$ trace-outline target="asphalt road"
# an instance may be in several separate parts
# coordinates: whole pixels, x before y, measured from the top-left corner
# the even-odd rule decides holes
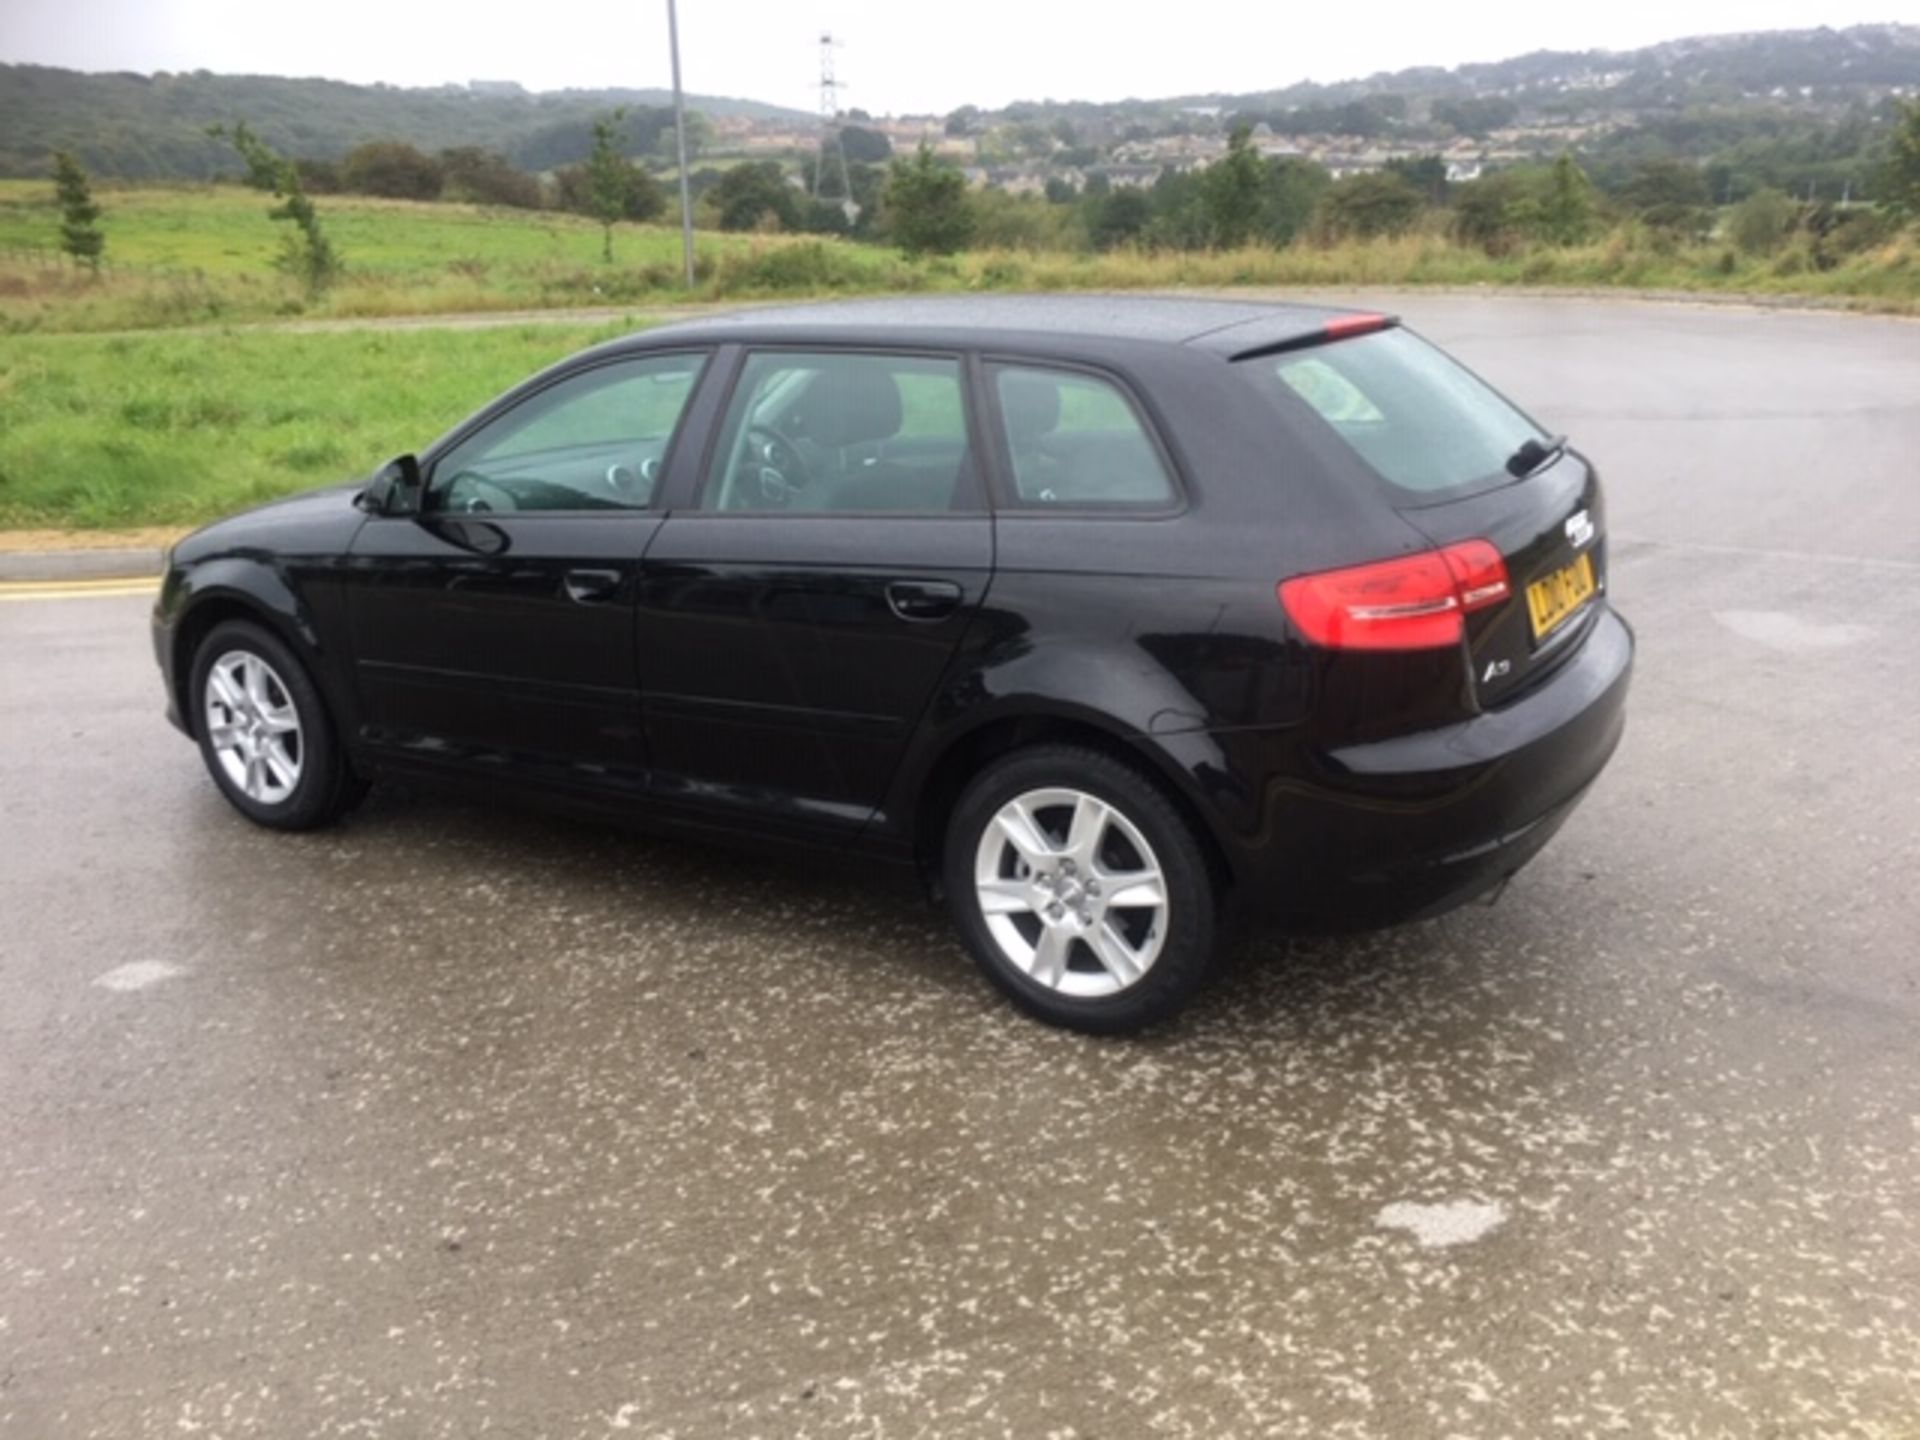
[[[1497,905],[1371,938],[1245,944],[1220,985],[1170,1034],[1108,1043],[1042,1029],[995,1000],[931,914],[907,897],[827,875],[417,796],[382,796],[340,830],[296,839],[252,831],[220,802],[191,749],[163,724],[139,598],[0,601],[0,1434],[27,1436],[1316,1436],[1920,1436],[1920,327],[1899,321],[1621,303],[1399,296],[1394,304],[1592,452],[1611,481],[1615,596],[1642,642],[1628,740],[1582,811]]]

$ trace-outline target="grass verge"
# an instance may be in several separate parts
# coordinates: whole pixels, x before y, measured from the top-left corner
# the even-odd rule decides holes
[[[1920,312],[1920,238],[1911,232],[1844,258],[1819,255],[1803,237],[1767,256],[1746,255],[1724,244],[1668,245],[1629,224],[1584,247],[1530,249],[1495,258],[1437,232],[1327,246],[1307,244],[1226,252],[1086,253],[993,250],[911,261],[883,247],[809,237],[702,234],[698,246],[699,284],[690,298],[680,287],[679,233],[671,228],[626,226],[617,231],[615,264],[599,263],[599,227],[571,215],[335,197],[322,201],[327,228],[349,263],[345,279],[319,300],[304,297],[271,264],[280,236],[259,193],[213,186],[103,192],[110,266],[98,279],[77,273],[46,249],[6,251],[7,245],[51,247],[58,226],[49,185],[0,180],[0,332],[42,333],[148,329],[293,317],[346,318],[659,304],[678,300],[767,299],[880,292],[1158,289],[1197,286],[1513,285],[1812,297],[1828,303],[1895,312]]]
[[[17,337],[0,346],[0,528],[114,528],[188,525],[291,492],[364,473],[393,453],[418,448],[523,376],[587,344],[637,328],[540,325],[468,332],[404,331],[300,335],[264,332],[180,335]]]

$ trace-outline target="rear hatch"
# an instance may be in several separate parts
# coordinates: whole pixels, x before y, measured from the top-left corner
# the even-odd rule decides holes
[[[1504,560],[1508,591],[1498,602],[1468,604],[1464,611],[1465,654],[1478,704],[1495,706],[1541,680],[1576,650],[1593,624],[1605,585],[1603,510],[1597,476],[1583,458],[1445,353],[1382,316],[1340,316],[1323,331],[1244,352],[1233,358],[1295,423],[1338,438],[1339,445],[1314,447],[1348,485],[1370,488],[1437,551],[1471,541],[1488,541]]]
[[[1492,542],[1505,559],[1511,592],[1507,602],[1467,615],[1467,647],[1478,698],[1483,706],[1495,706],[1541,679],[1578,649],[1597,613],[1596,601],[1605,589],[1604,520],[1598,477],[1580,455],[1565,449],[1529,477],[1463,500],[1430,505],[1398,507],[1402,515],[1438,547],[1480,537]]]

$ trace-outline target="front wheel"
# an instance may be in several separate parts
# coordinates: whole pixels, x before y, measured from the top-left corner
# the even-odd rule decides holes
[[[216,625],[195,653],[191,683],[195,729],[206,768],[231,804],[254,822],[276,829],[303,830],[325,825],[351,806],[364,794],[364,784],[353,775],[341,753],[317,688],[290,648],[263,627],[243,620]]]
[[[1174,803],[1139,771],[1101,752],[1066,746],[1047,746],[1013,753],[986,769],[964,793],[950,820],[943,865],[946,889],[962,938],[989,978],[1027,1012],[1050,1023],[1093,1033],[1129,1032],[1168,1018],[1181,1008],[1212,967],[1217,901],[1201,843]]]

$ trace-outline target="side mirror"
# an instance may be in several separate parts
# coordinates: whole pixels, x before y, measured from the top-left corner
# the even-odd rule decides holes
[[[422,476],[416,456],[403,454],[388,462],[377,471],[357,498],[356,503],[368,513],[389,517],[408,516],[420,513],[422,497]]]

